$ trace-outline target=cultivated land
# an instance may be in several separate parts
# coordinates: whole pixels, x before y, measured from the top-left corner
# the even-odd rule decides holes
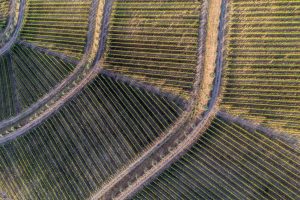
[[[47,48],[57,52],[65,54],[80,60],[84,53],[84,48],[87,41],[88,28],[89,24],[89,16],[90,10],[95,8],[91,7],[92,0],[83,0],[71,1],[67,0],[53,1],[28,0],[27,5],[27,13],[25,23],[21,33],[21,39],[39,46]]]
[[[226,77],[226,87],[224,93],[224,101],[223,108],[233,114],[276,129],[293,134],[300,134],[300,85],[299,81],[300,73],[300,27],[299,16],[300,3],[298,0],[282,1],[266,1],[246,2],[238,0],[231,0],[229,6],[228,31],[226,49],[227,50],[225,75]]]
[[[187,199],[256,199],[298,199],[300,196],[299,186],[300,188],[300,175],[299,171],[300,163],[300,153],[295,151],[285,144],[279,141],[270,139],[263,134],[258,132],[250,132],[242,128],[237,124],[229,122],[217,116],[213,121],[210,127],[189,151],[159,176],[136,195],[133,199],[178,199],[182,198]]]
[[[23,110],[27,108],[37,101],[51,90],[55,86],[72,72],[75,67],[75,65],[67,63],[60,59],[50,56],[41,53],[32,49],[17,45],[11,51],[8,55],[1,57],[2,63],[1,70],[5,70],[0,74],[4,82],[0,85],[3,87],[3,98],[17,97],[17,102],[7,99],[2,101],[2,108],[0,111],[2,117],[0,119],[3,120],[16,115]]]
[[[144,149],[167,129],[176,119],[183,110],[173,102],[167,100],[133,88],[100,75],[93,81],[74,99],[65,105],[55,114],[40,125],[29,132],[24,136],[1,146],[1,163],[5,163],[5,166],[1,165],[1,170],[5,176],[1,181],[1,185],[10,197],[17,199],[21,196],[31,199],[51,197],[56,199],[58,194],[61,199],[79,199],[86,198],[129,162],[137,157]],[[44,189],[37,191],[36,187]],[[9,179],[9,183],[4,182]]]
[[[16,112],[15,107],[15,103],[13,99],[14,92],[13,91],[13,79],[12,75],[10,71],[12,67],[11,58],[9,55],[0,58],[0,67],[1,65],[0,72],[1,76],[0,77],[0,91],[1,95],[0,102],[0,111],[1,109],[0,116],[0,120],[6,119],[7,117],[15,115]]]
[[[268,199],[272,198],[283,199],[298,199],[300,195],[299,189],[300,177],[299,165],[300,161],[299,142],[294,138],[289,138],[284,134],[272,133],[272,130],[255,125],[248,121],[243,123],[243,127],[247,123],[247,129],[242,128],[237,122],[244,121],[231,117],[227,118],[217,117],[211,124],[206,132],[198,132],[203,135],[193,147],[183,156],[176,162],[167,169],[158,177],[144,187],[133,199],[172,199],[183,198],[188,199],[211,198],[223,198],[240,199],[247,198]],[[232,5],[239,6],[252,4],[239,1],[229,1],[229,12],[226,18],[230,20],[236,10],[232,11]],[[226,27],[228,38],[230,35],[231,23],[229,20]],[[227,56],[224,67],[226,73],[230,66]],[[226,39],[226,46],[240,43]],[[225,84],[224,93],[224,101],[226,105],[227,88]],[[227,110],[230,112],[234,106],[240,104],[238,100]],[[280,5],[295,5],[290,2],[284,2]],[[137,191],[132,189],[132,193],[129,192],[125,195],[130,196]],[[229,49],[225,48],[226,55],[231,55]],[[227,73],[224,75],[226,84],[228,82]],[[268,132],[254,131],[257,129],[262,129]],[[253,11],[257,6],[257,2],[253,4]],[[241,87],[237,84],[236,87],[238,92]],[[265,1],[265,8],[269,5]],[[236,96],[243,94],[236,92]],[[153,178],[153,174],[151,174],[149,179]],[[248,96],[248,101],[253,100]],[[245,24],[240,21],[236,23]],[[234,124],[231,120],[237,121]],[[280,22],[276,24],[280,27]],[[236,58],[241,54],[236,54]],[[245,107],[240,106],[241,110]],[[274,110],[273,113],[279,112]],[[297,15],[297,11],[293,14]],[[256,41],[260,41],[258,37]],[[232,76],[234,81],[235,76]]]
[[[156,1],[152,2],[142,1],[123,1],[117,0],[113,5],[106,49],[104,68],[114,72],[126,75],[138,80],[152,84],[165,90],[182,96],[185,98],[190,98],[190,93],[193,89],[193,84],[195,80],[195,76],[197,60],[197,48],[199,27],[201,22],[199,18],[201,2],[194,0]]]
[[[299,110],[297,78],[299,73],[297,68],[298,62],[299,0],[257,0],[253,1],[233,0],[185,1],[155,0],[92,0],[88,1],[76,0],[28,0],[27,5],[22,1],[14,28],[0,48],[0,198],[9,199],[217,199],[300,199],[300,141],[292,135],[298,134],[297,122]]]
[[[85,47],[85,52],[81,62],[77,61],[65,54],[60,53],[41,47],[37,47],[36,45],[22,41],[18,43],[22,46],[33,49],[43,54],[46,54],[46,57],[53,57],[69,64],[77,64],[73,71],[62,81],[54,87],[51,88],[48,93],[40,98],[26,109],[15,116],[5,120],[0,121],[0,126],[1,134],[7,135],[9,133],[14,132],[9,136],[0,138],[0,143],[5,142],[23,134],[29,129],[35,126],[37,122],[40,122],[61,106],[62,102],[65,102],[73,96],[91,80],[94,78],[90,76],[91,72],[98,72],[98,65],[94,64],[91,68],[92,63],[97,63],[101,56],[101,52],[100,48],[104,45],[102,39],[100,39],[103,9],[104,9],[104,2],[101,0],[94,0],[91,8],[89,20],[89,31],[87,41]],[[22,23],[23,13],[25,7],[22,3],[20,15],[16,29],[18,29],[14,34],[8,43],[15,41],[13,37],[18,33]],[[11,45],[7,44],[0,50],[1,55],[2,50],[5,52],[6,47]],[[40,63],[40,62],[35,65],[45,65],[45,63]],[[67,98],[60,98],[67,94]],[[61,76],[61,74],[56,74],[57,76]],[[97,52],[98,47],[99,51]]]
[[[10,4],[9,0],[0,0],[0,14],[1,12],[0,17],[0,34],[2,30],[4,30],[5,27],[8,19],[9,12],[9,8]]]

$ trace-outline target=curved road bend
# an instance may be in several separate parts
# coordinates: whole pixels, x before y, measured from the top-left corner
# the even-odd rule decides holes
[[[214,82],[214,86],[210,102],[209,101],[208,110],[200,121],[195,120],[195,121],[190,123],[195,126],[190,134],[187,135],[183,141],[179,143],[177,147],[168,154],[156,165],[155,165],[136,181],[115,197],[115,199],[126,199],[131,197],[137,192],[145,185],[161,173],[165,169],[178,159],[182,155],[191,147],[204,132],[208,127],[211,121],[215,116],[219,109],[219,100],[221,96],[221,88],[223,65],[223,54],[225,34],[226,12],[227,10],[228,0],[212,0],[210,6],[211,11],[216,13],[220,13],[219,27],[213,27],[219,32],[217,40],[219,41],[215,44],[218,44],[217,50],[216,67],[216,76]],[[209,12],[209,17],[213,17]],[[209,21],[210,24],[210,18]]]
[[[75,69],[71,74],[52,90],[42,98],[36,102],[36,103],[29,107],[29,108],[18,115],[9,119],[1,121],[0,124],[0,132],[1,132],[11,127],[16,125],[23,120],[27,119],[28,118],[36,112],[36,111],[44,106],[52,100],[56,98],[59,98],[59,94],[69,85],[70,85],[75,81],[76,81],[79,75],[83,72],[88,60],[90,52],[91,52],[94,45],[92,44],[95,42],[90,42],[90,44],[83,56],[82,60],[79,62]],[[13,139],[18,136],[22,135],[26,132],[24,128],[20,128],[13,133],[8,133],[8,134],[1,137],[0,138],[0,144],[4,143]],[[94,20],[96,21],[99,16],[100,13],[95,14],[95,10],[98,8],[94,8],[92,14]],[[80,81],[80,82],[75,88],[75,90],[77,86],[78,88],[82,87],[81,83],[85,82],[85,79],[89,79],[91,77],[87,77]],[[51,104],[50,108],[48,108],[46,112],[50,112]],[[92,68],[92,69],[90,69],[90,71],[94,71],[97,70]],[[98,32],[96,31],[91,31],[96,34]],[[95,64],[95,68],[99,68]],[[25,127],[33,127],[29,125]],[[61,99],[62,102],[64,102],[64,99]],[[22,134],[21,135],[18,131],[22,132]],[[101,31],[97,31],[100,33],[101,35]],[[33,122],[28,122],[31,123],[35,123]],[[99,1],[101,0],[97,0],[95,1]],[[101,6],[103,6],[102,3]]]
[[[194,108],[198,99],[198,95],[193,94],[190,102],[187,109],[177,121],[175,125],[158,139],[157,142],[147,149],[143,154],[144,155],[140,157],[128,166],[122,171],[114,177],[108,182],[98,191],[90,199],[110,199],[112,195],[111,195],[114,191],[123,186],[127,185],[127,180],[133,177],[135,172],[140,168],[144,166],[143,164],[147,163],[147,162],[152,159],[148,159],[153,156],[157,156],[157,152],[158,154],[161,149],[168,149],[164,147],[172,141],[177,138],[178,133],[182,135],[182,129],[189,128],[188,124],[190,123],[190,120],[193,114]],[[204,29],[207,23],[207,12],[202,12],[207,11],[208,1],[205,1],[202,10],[201,16],[203,19],[200,28]],[[205,45],[206,31],[200,31],[199,38],[199,49],[203,49],[200,47]],[[198,63],[202,68],[204,65],[204,58],[202,54],[197,58],[199,59]],[[199,93],[200,87],[196,85],[194,93]],[[198,66],[196,66],[200,68],[196,70],[199,72],[205,71]],[[201,79],[202,74],[196,77]]]
[[[220,33],[214,38],[215,42],[215,48],[210,48],[217,51],[217,57],[209,58],[216,60],[216,71],[215,69],[216,76],[214,82],[213,94],[212,94],[210,102],[208,106],[208,111],[204,115],[204,117],[195,122],[190,123],[190,125],[195,123],[196,127],[193,129],[192,133],[187,136],[183,141],[184,142],[179,143],[175,150],[172,151],[164,157],[162,161],[155,165],[143,175],[137,179],[138,180],[131,184],[122,192],[115,197],[117,199],[125,199],[129,198],[137,192],[144,185],[156,176],[179,157],[183,153],[191,146],[192,146],[201,135],[200,133],[204,132],[211,121],[215,116],[219,109],[219,98],[221,94],[221,84],[223,65],[223,58],[224,32],[225,18],[227,7],[227,0],[213,0],[210,2],[209,23],[214,31],[218,31]],[[107,199],[111,198],[113,193],[110,191],[116,185],[117,181],[122,181],[121,174],[124,177],[129,173],[136,169],[135,168],[127,169],[117,176],[118,180],[113,181],[109,182],[104,188],[92,197],[92,199]],[[142,158],[142,160],[148,159],[149,154],[147,153],[143,155],[148,157],[146,158]],[[211,23],[216,20],[220,21],[220,23]],[[125,181],[122,186],[127,186],[127,182]],[[155,145],[161,147],[161,144]],[[211,14],[212,11],[215,14]]]

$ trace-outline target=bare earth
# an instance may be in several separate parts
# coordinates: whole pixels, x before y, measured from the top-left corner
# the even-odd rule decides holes
[[[206,104],[207,105],[210,98],[210,94],[212,87],[214,76],[213,78],[216,62],[217,49],[218,41],[218,32],[219,20],[221,9],[221,5],[222,1],[220,0],[210,0],[209,3],[208,20],[206,40],[206,44],[204,64],[204,74],[202,82],[202,86],[201,90],[199,94],[199,98],[200,100],[197,108],[195,109],[197,110],[196,114],[202,113],[205,109]]]

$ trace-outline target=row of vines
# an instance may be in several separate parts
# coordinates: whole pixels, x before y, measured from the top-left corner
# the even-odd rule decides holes
[[[134,159],[169,128],[176,120],[184,109],[173,102],[159,96],[148,93],[112,79],[100,75],[72,100],[65,105],[50,118],[23,136],[0,146],[0,188],[7,197],[14,199],[83,199],[88,197],[98,189],[107,181]]]
[[[226,86],[224,94],[223,104],[223,108],[233,114],[279,130],[293,134],[300,134],[300,84],[299,80],[300,76],[300,1],[296,0],[282,1],[265,0],[261,1],[250,1],[232,0],[229,6],[228,21],[228,30],[226,48],[227,53],[225,71]]]
[[[271,139],[260,132],[248,131],[237,124],[229,122],[217,116],[213,121],[210,127],[189,151],[154,180],[140,191],[133,199],[219,199],[300,199],[300,175],[299,171],[300,165],[300,153],[295,151],[287,145],[276,139]]]
[[[24,26],[21,32],[21,39],[36,45],[42,47],[61,53],[80,60],[84,52],[88,35],[87,35],[89,23],[89,16],[91,8],[91,0],[78,0],[74,1],[64,0],[53,0],[49,1],[37,0],[28,0],[27,13]]]
[[[9,13],[10,0],[0,0],[0,32],[4,29],[7,22],[8,17]]]
[[[1,93],[0,95],[1,99],[0,120],[6,119],[13,116],[18,113],[36,103],[39,99],[45,95],[68,75],[72,72],[76,65],[64,61],[60,59],[20,45],[15,45],[9,53],[0,57],[0,68],[1,72],[0,77],[1,83],[0,87]]]
[[[224,82],[224,94],[221,108],[233,115],[277,130],[295,134],[300,134],[300,0],[252,0],[248,1],[240,0],[228,0],[228,7],[225,45]],[[300,152],[292,147],[285,141],[277,139],[248,127],[247,129],[238,124],[222,117],[216,117],[212,122],[209,128],[202,134],[200,139],[179,159],[152,181],[147,184],[132,199],[248,199],[300,199]]]
[[[111,71],[131,77],[140,81],[154,85],[162,89],[184,97],[188,97],[193,88],[197,63],[198,34],[199,30],[201,9],[201,2],[194,0],[167,1],[169,0],[156,1],[116,0],[113,5],[109,30],[108,35],[107,48],[104,67]]]

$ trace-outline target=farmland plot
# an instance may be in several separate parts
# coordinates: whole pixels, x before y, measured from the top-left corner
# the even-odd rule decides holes
[[[153,181],[144,187],[133,199],[238,199],[300,199],[300,154],[283,142],[275,139],[271,139],[260,132],[248,131],[244,129],[237,124],[226,121],[219,117],[214,119],[210,127],[189,151],[173,164]]]
[[[182,109],[179,105],[166,99],[132,87],[100,75],[92,82],[70,102],[65,105],[51,117],[25,135],[15,140],[0,146],[0,188],[9,198],[16,199],[83,199],[88,197],[120,170],[134,159],[170,127],[181,113]]]
[[[7,21],[9,12],[10,0],[0,0],[0,32],[5,28]]]
[[[231,0],[229,6],[229,11],[228,32],[226,40],[226,47],[227,55],[225,69],[225,74],[226,84],[223,101],[223,107],[226,111],[239,116],[270,127],[277,130],[294,134],[300,134],[300,30],[300,1],[296,0],[282,1],[267,0],[251,1]]]
[[[104,67],[110,70],[156,86],[173,93],[187,98],[192,90],[195,77],[197,63],[198,35],[201,18],[201,2],[194,0],[157,1],[117,0],[113,5],[108,36],[107,48]]]
[[[34,103],[48,92],[59,83],[68,75],[72,72],[76,65],[65,62],[62,60],[52,56],[47,55],[33,49],[25,47],[21,45],[16,45],[11,52],[13,61],[12,62],[16,78],[16,84],[17,92],[20,98],[20,104],[23,109],[28,107]]]
[[[12,67],[11,56],[7,55],[0,57],[0,121],[7,118],[12,116],[15,115],[15,103],[13,98],[14,92],[13,85],[13,81],[12,72],[11,74]]]
[[[36,45],[50,49],[56,52],[63,53],[73,58],[81,59],[82,55],[83,55],[87,37],[90,10],[92,9],[91,4],[91,0],[78,0],[74,1],[66,0],[53,0],[49,1],[37,0],[29,0],[28,3],[27,15],[25,17],[25,24],[21,32],[21,39]]]

